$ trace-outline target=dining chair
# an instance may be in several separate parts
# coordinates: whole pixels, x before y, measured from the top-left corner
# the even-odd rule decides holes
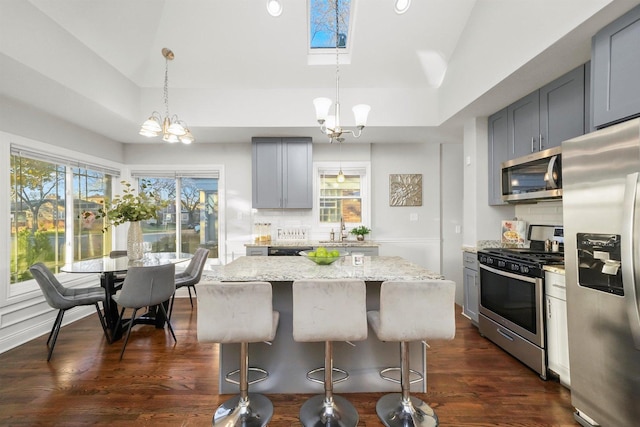
[[[106,298],[105,290],[101,287],[97,286],[81,288],[68,288],[62,285],[56,278],[49,268],[42,263],[36,263],[29,268],[32,275],[40,287],[47,302],[53,308],[59,310],[57,316],[47,340],[47,344],[49,349],[47,360],[48,362],[51,358],[61,326],[64,314],[68,310],[75,307],[89,305],[94,305],[98,314],[101,325],[105,336],[108,342],[111,343],[105,320],[98,302],[105,304]]]
[[[124,321],[123,317],[126,309],[129,308],[134,309],[131,318],[127,320],[127,330],[120,356],[121,361],[130,336],[132,327],[135,323],[137,311],[141,308],[146,307],[157,306],[164,316],[175,343],[177,340],[174,331],[168,317],[164,303],[168,301],[175,292],[175,286],[174,282],[175,268],[174,264],[163,265],[147,267],[129,267],[121,290],[111,297],[121,308],[118,323],[121,329],[124,325]]]
[[[175,275],[175,285],[176,291],[181,288],[187,287],[188,291],[192,310],[193,308],[193,301],[191,291],[192,287],[196,297],[197,293],[195,285],[200,282],[204,267],[209,254],[209,250],[205,248],[198,248],[195,252],[189,264],[183,272],[177,273]],[[169,311],[169,318],[171,318],[175,297],[175,292],[171,299]]]

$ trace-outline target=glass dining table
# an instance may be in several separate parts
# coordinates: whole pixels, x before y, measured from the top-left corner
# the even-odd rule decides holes
[[[162,252],[158,253],[147,253],[142,259],[134,261],[130,260],[125,256],[113,257],[108,256],[83,260],[65,264],[60,270],[63,272],[87,274],[94,273],[100,274],[100,285],[105,289],[106,299],[104,310],[104,315],[113,341],[121,339],[122,331],[118,323],[119,317],[118,307],[111,297],[121,287],[121,283],[117,282],[117,277],[125,274],[130,267],[148,267],[172,263],[176,264],[189,261],[193,255],[187,253]],[[138,323],[145,323],[154,324],[159,328],[163,328],[166,319],[159,312],[157,316],[154,309],[150,308],[150,312],[135,321]]]

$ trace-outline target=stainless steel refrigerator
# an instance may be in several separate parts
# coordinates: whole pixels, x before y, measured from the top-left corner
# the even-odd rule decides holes
[[[563,204],[568,328],[572,403],[576,410],[575,418],[583,426],[600,425],[604,427],[640,427],[640,136],[640,119],[634,119],[562,143]]]

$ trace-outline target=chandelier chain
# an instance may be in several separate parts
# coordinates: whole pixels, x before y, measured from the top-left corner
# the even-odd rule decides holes
[[[168,87],[168,58],[165,58],[165,66],[164,87],[164,102],[166,110],[166,117],[169,117],[169,108]]]

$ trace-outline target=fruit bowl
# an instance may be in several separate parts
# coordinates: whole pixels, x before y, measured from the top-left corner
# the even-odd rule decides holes
[[[329,265],[342,257],[346,256],[346,253],[341,253],[338,251],[333,251],[321,252],[318,255],[318,251],[311,251],[309,252],[301,251],[299,255],[303,256],[319,265]]]

